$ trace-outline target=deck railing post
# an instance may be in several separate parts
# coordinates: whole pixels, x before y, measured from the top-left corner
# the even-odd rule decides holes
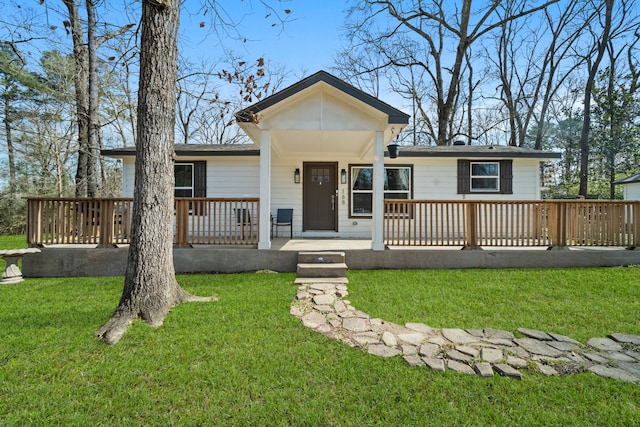
[[[27,204],[28,208],[27,213],[27,243],[29,247],[43,247],[42,236],[42,200],[34,199],[29,199]]]
[[[561,249],[567,246],[567,212],[570,207],[570,202],[559,201],[552,204],[552,211],[555,211],[553,217],[555,217],[554,230],[554,234],[553,234],[550,248]]]
[[[109,200],[101,199],[97,201],[96,209],[98,210],[99,222],[99,238],[97,248],[117,247],[114,243],[114,200]]]
[[[191,247],[188,241],[188,230],[189,226],[188,222],[189,218],[189,200],[175,200],[175,206],[176,214],[175,216],[176,226],[175,247]]]
[[[466,204],[467,210],[466,214],[465,241],[464,245],[462,249],[468,250],[469,249],[479,249],[477,238],[478,222],[477,207],[478,209],[477,202],[467,202]]]
[[[631,224],[628,225],[632,228],[629,233],[629,239],[627,242],[627,249],[637,249],[640,245],[640,201],[632,202]]]

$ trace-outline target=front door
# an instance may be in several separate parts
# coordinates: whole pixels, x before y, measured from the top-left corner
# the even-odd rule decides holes
[[[324,230],[337,231],[337,163],[304,163],[303,168],[303,230]]]

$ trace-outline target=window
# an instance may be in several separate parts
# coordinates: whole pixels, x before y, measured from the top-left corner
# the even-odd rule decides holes
[[[499,163],[495,162],[489,163],[479,163],[473,162],[470,164],[471,168],[471,173],[470,177],[471,181],[471,192],[482,191],[499,191]]]
[[[486,193],[512,194],[512,160],[486,161],[480,162],[460,159],[458,162],[458,189],[457,194]]]
[[[193,186],[194,180],[194,163],[176,163],[174,166],[175,186],[174,193],[175,197],[194,197],[194,190]]]
[[[372,216],[373,183],[373,168],[370,166],[351,166],[351,216]],[[411,177],[412,171],[411,167],[407,166],[395,166],[391,167],[385,167],[384,199],[411,199],[412,190],[412,181]]]
[[[206,161],[194,161],[192,162],[176,162],[174,165],[174,176],[175,178],[174,193],[175,198],[197,198],[206,197]],[[205,214],[205,202],[194,205],[190,204],[190,213],[198,215]]]

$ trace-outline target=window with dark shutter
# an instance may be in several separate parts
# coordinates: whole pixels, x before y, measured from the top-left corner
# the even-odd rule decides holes
[[[512,160],[488,161],[477,162],[464,159],[459,159],[457,164],[458,168],[457,179],[457,194],[487,193],[513,194],[513,188],[512,183],[513,179]]]

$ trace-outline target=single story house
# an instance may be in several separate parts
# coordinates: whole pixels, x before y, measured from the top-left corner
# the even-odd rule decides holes
[[[397,136],[408,125],[409,115],[369,95],[324,71],[320,71],[237,113],[237,122],[254,143],[237,145],[176,144],[175,197],[237,198],[246,197],[259,198],[258,249],[269,249],[271,244],[271,219],[279,208],[293,208],[292,234],[298,238],[328,238],[332,237],[370,239],[374,250],[383,250],[384,199],[445,200],[540,200],[540,163],[559,158],[561,154],[508,146],[401,146],[398,157],[392,154]],[[104,156],[123,159],[123,197],[133,197],[135,148],[102,150]]]
[[[623,186],[623,196],[624,200],[640,200],[640,173],[637,173],[628,177],[615,181],[614,184]]]

